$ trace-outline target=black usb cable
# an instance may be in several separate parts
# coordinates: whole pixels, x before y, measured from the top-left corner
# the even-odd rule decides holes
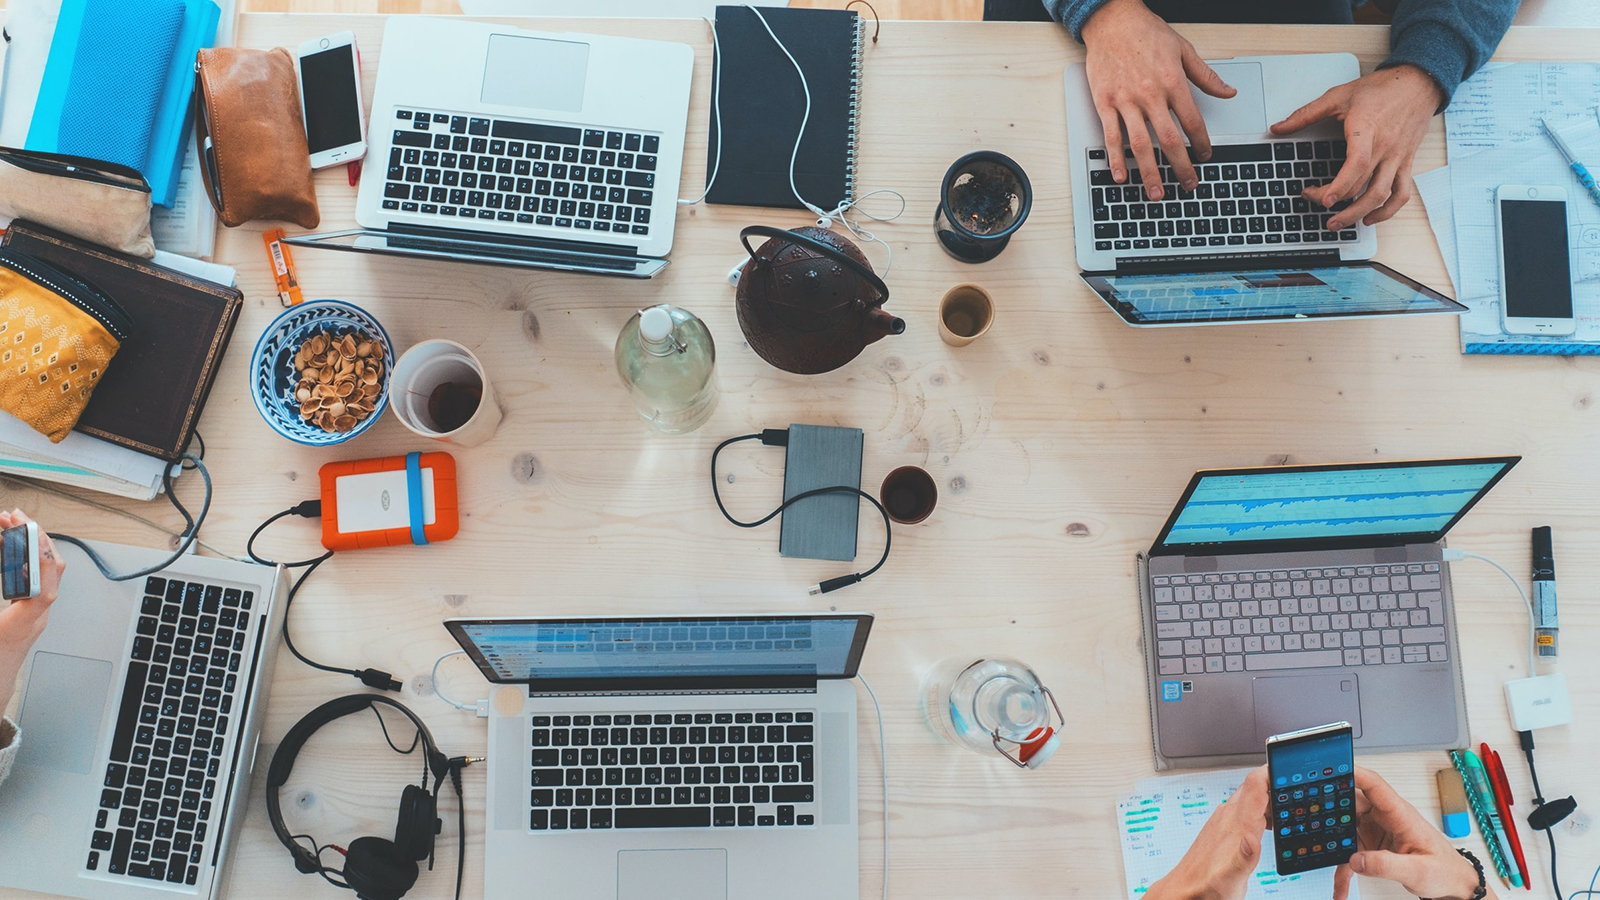
[[[1531,731],[1518,731],[1520,744],[1526,756],[1534,789],[1533,803],[1536,808],[1526,817],[1530,827],[1545,833],[1551,850],[1551,869],[1552,885],[1558,898],[1562,898],[1557,874],[1556,847],[1553,831],[1554,826],[1569,816],[1576,808],[1576,802],[1573,796],[1546,801],[1542,795],[1534,759],[1534,739]],[[1587,892],[1575,892],[1574,897]]]
[[[348,675],[356,678],[368,687],[399,693],[404,686],[388,672],[371,668],[360,670],[329,665],[310,659],[293,644],[289,629],[289,616],[294,600],[300,589],[315,570],[335,554],[331,550],[319,556],[297,561],[280,563],[260,557],[254,550],[254,542],[267,527],[279,520],[291,515],[307,518],[320,518],[322,509],[320,500],[308,500],[271,516],[254,530],[247,542],[246,550],[250,558],[258,564],[275,567],[281,564],[286,568],[301,568],[305,570],[287,592],[282,632],[284,643],[294,657],[310,667],[323,671]]]
[[[786,447],[788,442],[788,429],[765,429],[761,432],[734,437],[723,441],[714,450],[711,457],[711,479],[714,499],[720,512],[730,523],[743,528],[756,528],[768,522],[799,501],[816,496],[839,493],[854,494],[869,501],[882,516],[885,528],[885,539],[882,554],[876,563],[866,571],[825,580],[810,589],[810,595],[825,594],[862,581],[882,568],[889,555],[891,543],[891,521],[884,507],[877,498],[857,487],[849,486],[836,486],[804,491],[786,500],[770,513],[757,520],[747,522],[736,519],[729,513],[720,497],[717,474],[717,461],[721,452],[731,444],[758,439],[766,446]]]

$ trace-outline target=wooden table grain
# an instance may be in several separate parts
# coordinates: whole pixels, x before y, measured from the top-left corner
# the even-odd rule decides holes
[[[506,414],[495,438],[458,456],[462,531],[449,543],[338,554],[307,583],[290,618],[299,647],[322,661],[392,670],[448,752],[482,753],[485,723],[442,702],[486,697],[487,685],[461,658],[445,661],[436,686],[428,669],[453,643],[439,622],[451,616],[870,611],[878,617],[862,668],[883,702],[890,799],[891,890],[896,897],[1117,897],[1123,881],[1115,800],[1153,767],[1134,568],[1193,470],[1202,467],[1519,453],[1527,459],[1452,532],[1452,545],[1490,554],[1519,574],[1528,571],[1530,526],[1553,525],[1563,601],[1561,661],[1574,689],[1577,723],[1537,736],[1546,792],[1598,803],[1600,589],[1600,456],[1596,450],[1600,361],[1462,356],[1454,318],[1151,330],[1129,329],[1075,278],[1061,72],[1082,50],[1055,25],[885,22],[865,61],[859,188],[899,190],[908,204],[899,221],[869,225],[894,247],[888,307],[909,325],[834,373],[802,378],[766,366],[741,340],[725,275],[743,256],[736,234],[744,224],[804,225],[800,213],[702,205],[680,211],[671,266],[655,281],[639,282],[298,250],[305,296],[350,299],[378,316],[400,348],[436,336],[467,344],[485,364]],[[865,429],[864,488],[905,463],[926,466],[941,488],[938,509],[923,525],[897,529],[889,563],[866,583],[817,599],[805,587],[870,563],[881,545],[876,519],[865,515],[856,566],[780,558],[775,527],[738,530],[717,515],[706,479],[710,448],[721,438],[796,421]],[[256,224],[221,234],[217,254],[238,269],[247,304],[201,425],[218,490],[205,539],[236,554],[257,522],[315,493],[320,464],[425,448],[391,416],[336,450],[309,450],[275,436],[254,412],[247,389],[249,349],[279,308]],[[942,657],[1006,653],[1030,663],[1060,697],[1067,720],[1063,750],[1042,770],[1026,771],[939,742],[919,711],[919,679]],[[720,407],[707,425],[690,436],[655,436],[637,419],[612,367],[613,339],[634,310],[662,301],[688,308],[707,321],[719,345]],[[290,827],[332,843],[389,831],[412,762],[385,749],[374,722],[352,718],[316,736],[284,791]],[[1503,751],[1523,814],[1532,791],[1503,706],[1501,681],[1525,674],[1526,612],[1499,573],[1470,560],[1453,568],[1472,734]],[[1031,217],[997,260],[974,268],[938,250],[930,228],[939,180],[951,160],[980,147],[1004,151],[1027,169],[1037,194]],[[1383,27],[1182,27],[1205,56],[1349,49],[1370,69],[1388,48]],[[231,880],[233,897],[335,896],[331,887],[297,873],[265,823],[262,767]],[[517,23],[683,41],[698,53],[683,191],[698,194],[704,170],[712,45],[700,21]],[[245,14],[239,43],[277,47],[348,27],[358,33],[369,100],[381,54],[382,17]],[[148,544],[162,539],[143,525],[7,483],[4,501],[76,535]],[[309,669],[284,654],[273,686],[262,754],[310,707],[360,685]],[[878,896],[882,845],[877,726],[861,692],[861,897]],[[781,496],[782,452],[747,445],[725,453],[722,489],[732,509],[763,514]],[[1380,228],[1380,259],[1441,290],[1450,288],[1419,201]],[[942,292],[966,280],[991,290],[999,311],[989,335],[960,350],[938,340],[934,311]],[[1497,59],[1579,60],[1596,52],[1592,31],[1517,28],[1503,41]],[[1363,757],[1432,818],[1443,753]],[[1581,887],[1600,858],[1600,839],[1583,813],[1557,830],[1566,889]],[[466,897],[482,895],[483,774],[469,768]],[[410,896],[446,899],[454,889],[454,810],[447,804],[437,863]],[[324,229],[351,223],[356,191],[336,169],[317,175]],[[273,527],[261,550],[288,559],[316,551],[316,526],[293,519]],[[1548,849],[1524,829],[1538,897],[1550,897]],[[1416,171],[1444,163],[1443,120],[1435,118]],[[113,504],[173,525],[163,502]],[[1398,887],[1363,882],[1368,898],[1399,898]],[[881,272],[887,254],[866,247]]]

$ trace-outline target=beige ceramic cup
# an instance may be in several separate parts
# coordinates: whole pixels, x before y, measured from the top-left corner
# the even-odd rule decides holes
[[[974,284],[967,283],[954,286],[946,292],[939,304],[939,332],[941,339],[951,346],[965,346],[985,334],[994,322],[995,306],[989,292]]]
[[[436,339],[424,341],[412,347],[397,361],[390,380],[390,407],[405,427],[420,436],[465,447],[480,445],[493,435],[502,417],[493,389],[477,357],[465,346],[449,340]],[[475,407],[443,425],[434,418],[435,408],[430,408],[430,401],[443,384],[447,389],[475,389],[480,392]]]

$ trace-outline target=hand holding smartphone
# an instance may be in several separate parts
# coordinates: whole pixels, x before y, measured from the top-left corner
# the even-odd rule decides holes
[[[1498,187],[1496,197],[1502,328],[1507,334],[1560,336],[1576,333],[1573,306],[1573,276],[1570,258],[1566,191],[1558,186],[1508,184]]]
[[[1352,727],[1347,721],[1271,736],[1267,742],[1270,814],[1269,819],[1274,840],[1273,852],[1278,874],[1283,876],[1346,863],[1356,851],[1357,832]]]
[[[299,46],[297,56],[302,111],[307,135],[312,168],[321,169],[362,159],[366,151],[359,57],[353,32],[346,31],[304,42]]]

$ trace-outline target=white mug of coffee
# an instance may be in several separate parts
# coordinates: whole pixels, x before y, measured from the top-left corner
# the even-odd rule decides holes
[[[454,341],[435,339],[421,342],[408,349],[396,363],[390,382],[390,404],[396,416],[406,428],[422,437],[467,447],[481,444],[493,435],[503,417],[491,386],[477,357],[466,347]]]

